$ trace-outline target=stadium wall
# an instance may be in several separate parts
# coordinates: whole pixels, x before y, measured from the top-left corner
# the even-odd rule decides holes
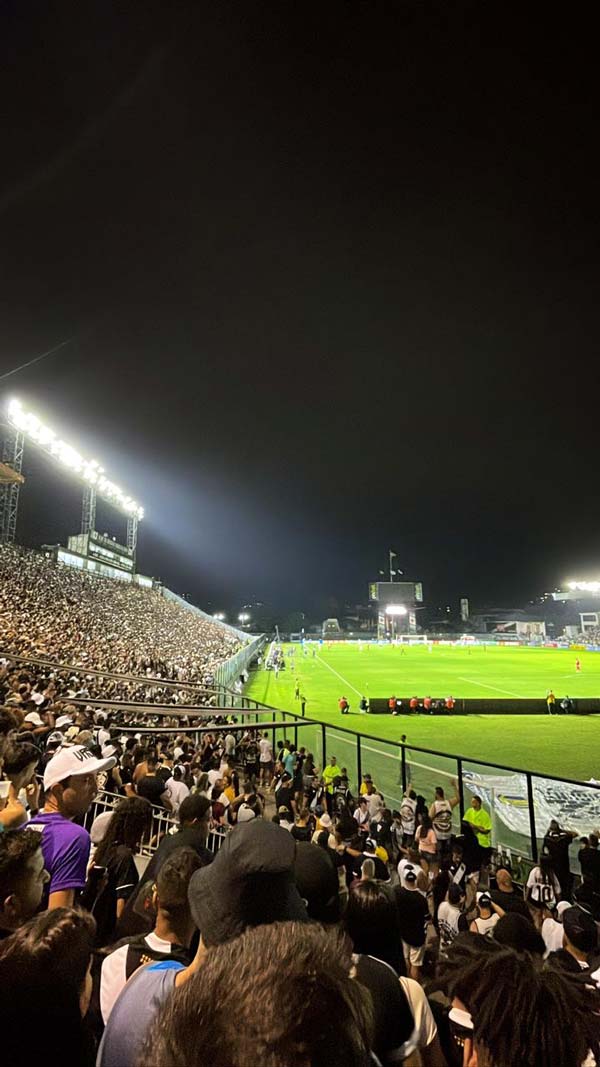
[[[234,656],[220,664],[215,673],[215,679],[218,684],[224,687],[231,686],[247,668],[266,642],[266,635],[250,635],[231,626],[224,622],[217,623],[232,632],[245,645]],[[160,586],[160,593],[166,599],[178,604],[187,610],[214,624],[216,620],[201,609],[191,604],[165,586]]]

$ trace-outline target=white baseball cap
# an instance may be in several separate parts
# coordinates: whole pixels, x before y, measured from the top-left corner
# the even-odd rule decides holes
[[[31,723],[37,726],[43,726],[44,724],[38,712],[29,712],[25,717],[24,722]]]
[[[84,775],[90,773],[94,774],[103,770],[107,770],[115,766],[116,760],[113,756],[99,760],[86,746],[80,745],[59,749],[47,765],[44,774],[44,789],[48,790],[54,785],[72,776]]]
[[[56,729],[60,729],[64,726],[69,726],[73,725],[73,720],[71,716],[67,715],[62,715],[57,718],[56,723],[55,722]]]

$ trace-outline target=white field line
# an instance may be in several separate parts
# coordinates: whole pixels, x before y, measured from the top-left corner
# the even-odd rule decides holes
[[[350,689],[354,691],[357,695],[362,697],[362,692],[355,688],[351,683],[319,656],[317,655],[316,659],[325,666],[333,673]]]
[[[522,695],[514,692],[510,691],[484,683],[479,682],[475,680],[464,677],[460,677],[460,680],[463,680],[469,683],[509,695],[517,698],[522,699]]]

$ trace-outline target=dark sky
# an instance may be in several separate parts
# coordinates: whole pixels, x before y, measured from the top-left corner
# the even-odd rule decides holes
[[[139,566],[204,604],[258,596],[285,608],[321,609],[328,596],[357,601],[393,546],[407,575],[424,581],[426,601],[438,603],[465,594],[477,602],[518,601],[565,578],[598,571],[597,400],[599,203],[596,61],[585,25],[531,21],[495,5],[329,3],[33,4],[1,4],[0,373],[73,336],[62,351],[1,384],[88,453],[147,508],[140,536]],[[63,539],[79,525],[79,494],[30,453],[29,483],[22,495],[21,539],[30,543]]]

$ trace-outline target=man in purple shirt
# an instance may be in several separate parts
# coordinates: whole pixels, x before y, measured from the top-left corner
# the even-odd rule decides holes
[[[88,811],[96,795],[96,776],[99,771],[111,768],[117,763],[114,757],[99,759],[83,745],[59,749],[46,766],[44,777],[45,806],[42,811],[29,822],[27,831],[41,833],[44,865],[50,876],[47,908],[73,907],[76,892],[85,886],[90,849],[90,836],[87,830],[72,821]]]

